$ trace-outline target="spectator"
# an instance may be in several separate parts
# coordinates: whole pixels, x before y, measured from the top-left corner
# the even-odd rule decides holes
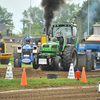
[[[2,56],[1,51],[1,47],[0,49],[0,60]]]

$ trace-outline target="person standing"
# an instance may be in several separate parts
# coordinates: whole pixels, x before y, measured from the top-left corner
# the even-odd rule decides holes
[[[0,49],[0,60],[2,56],[1,51],[1,47]]]

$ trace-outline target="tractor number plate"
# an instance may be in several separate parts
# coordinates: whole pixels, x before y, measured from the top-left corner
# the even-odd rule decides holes
[[[41,59],[40,57],[39,62],[39,64],[47,64],[47,59]]]

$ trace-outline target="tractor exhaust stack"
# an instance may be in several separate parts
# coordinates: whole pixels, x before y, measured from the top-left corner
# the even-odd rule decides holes
[[[67,0],[42,0],[41,5],[44,9],[44,16],[45,22],[46,34],[46,38],[47,40],[46,41],[48,42],[49,33],[49,29],[51,25],[52,20],[54,17],[54,11],[57,11],[60,7],[62,5],[66,3],[65,1]]]

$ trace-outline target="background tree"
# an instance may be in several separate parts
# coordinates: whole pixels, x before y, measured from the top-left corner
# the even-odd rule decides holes
[[[64,4],[60,11],[59,13],[59,11],[55,13],[55,17],[53,22],[56,23],[68,23],[66,22],[72,23],[73,20],[75,20],[75,17],[78,10],[80,9],[79,4],[73,4],[75,3],[69,4],[71,3],[68,3]]]
[[[37,34],[43,34],[43,31],[42,31],[45,26],[44,25],[43,10],[38,7],[34,7],[32,8],[28,8],[28,10],[24,10],[23,14],[22,12],[23,16],[23,20],[22,18],[21,21],[23,24],[23,35],[27,35],[25,34],[29,33],[30,27],[29,29],[30,25],[30,11],[31,13],[31,20],[32,20],[31,24],[32,28],[31,26],[32,34],[34,34],[35,37]],[[60,9],[58,9],[60,10],[56,12],[54,18],[52,22],[52,24],[55,23],[60,23],[73,22],[71,21],[75,20],[75,16],[77,12],[79,9],[79,5],[71,4],[68,3],[66,4]],[[40,28],[37,28],[37,31],[35,32],[36,29],[35,28],[38,27]]]
[[[13,14],[7,11],[7,9],[0,6],[0,24],[4,24],[7,30],[8,28],[10,32],[11,31],[12,31],[14,27],[12,18]],[[6,34],[8,32],[3,32]],[[3,33],[3,35],[4,35],[4,34]]]
[[[93,34],[93,24],[95,24],[95,22],[100,22],[100,9],[99,11],[100,7],[100,1],[98,0],[86,0],[88,1],[84,1],[84,2],[81,9],[78,11],[77,15],[81,15],[82,19],[83,27],[83,32],[86,33],[87,33],[87,34],[84,35],[87,35],[88,34],[88,6],[89,4],[89,33],[90,35]]]
[[[41,30],[41,26],[39,24],[35,23],[33,24],[31,24],[31,34],[32,32],[31,36],[36,37],[36,36],[40,36],[40,34],[42,34]],[[23,31],[24,34],[20,35],[23,36],[29,36],[30,34],[30,27],[26,27]]]
[[[31,34],[34,36],[38,35],[37,34],[41,34],[41,32],[44,26],[43,24],[44,24],[43,14],[43,10],[42,10],[38,7],[32,7],[34,8],[30,7],[32,8],[28,8],[28,10],[25,10],[23,13],[23,19],[21,21],[23,24],[23,34],[26,35],[27,31],[29,34],[30,26],[30,11],[31,13]],[[38,33],[38,32],[39,32],[40,33]]]

